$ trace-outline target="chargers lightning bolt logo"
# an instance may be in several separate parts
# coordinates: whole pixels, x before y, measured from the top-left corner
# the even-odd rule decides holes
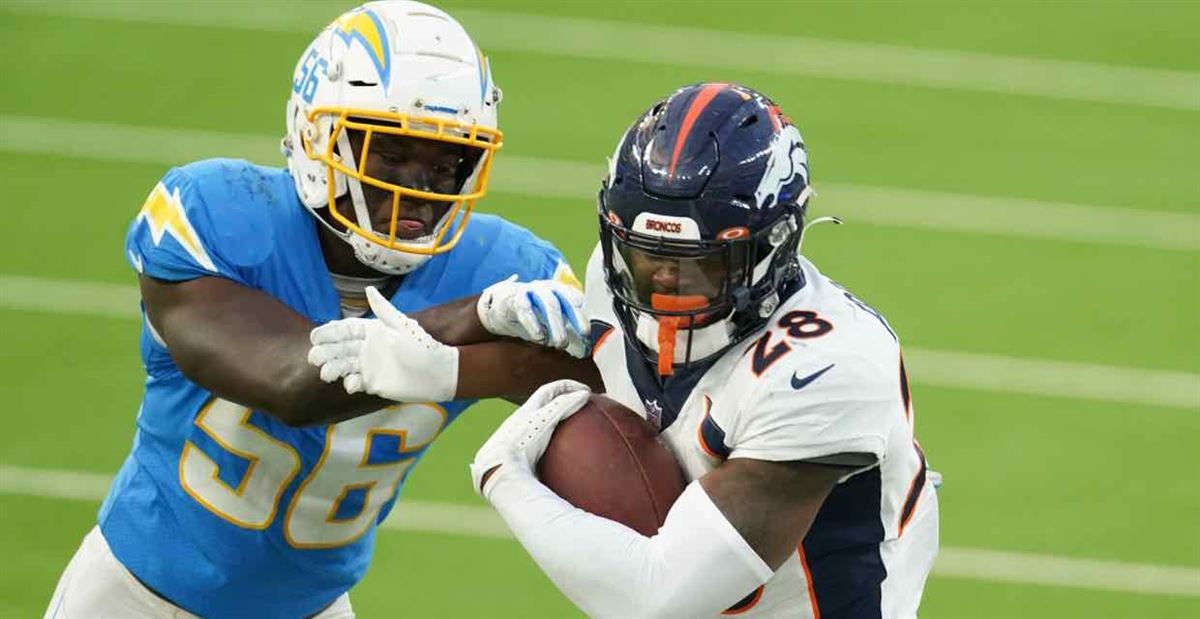
[[[136,218],[138,222],[144,221],[148,223],[153,241],[156,246],[160,245],[164,235],[170,234],[190,256],[202,266],[212,272],[218,272],[217,268],[203,247],[183,208],[178,187],[169,192],[163,183],[159,182],[152,191]]]
[[[338,18],[333,25],[334,31],[349,47],[356,40],[360,42],[370,57],[380,77],[381,82],[385,89],[389,86],[391,67],[391,56],[390,45],[385,26],[377,15],[369,9],[359,9],[347,13]]]

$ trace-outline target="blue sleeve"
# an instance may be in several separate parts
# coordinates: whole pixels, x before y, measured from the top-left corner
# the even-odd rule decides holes
[[[252,208],[250,204],[240,204],[236,194],[225,181],[232,176],[232,162],[211,161],[172,169],[157,183],[128,229],[126,240],[126,258],[139,273],[167,281],[183,281],[206,276],[220,276],[247,284],[246,268],[260,262],[269,245],[269,226],[264,226],[261,217],[247,216],[243,211]]]

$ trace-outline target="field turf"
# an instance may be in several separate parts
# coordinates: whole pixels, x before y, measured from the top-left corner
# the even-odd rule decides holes
[[[575,162],[600,167],[626,125],[653,101],[685,83],[739,81],[770,94],[797,122],[809,147],[815,185],[925,191],[1145,212],[1149,223],[1164,212],[1180,214],[1190,247],[1093,241],[870,219],[816,230],[805,249],[814,262],[886,314],[908,347],[1176,373],[1200,385],[1200,243],[1200,2],[1108,2],[728,2],[448,2],[489,55],[504,96],[500,117],[507,141],[494,174],[505,175],[505,157]],[[135,280],[121,253],[126,226],[171,160],[171,142],[152,145],[168,155],[161,162],[122,156],[124,141],[89,145],[100,154],[71,155],[72,131],[47,131],[44,146],[14,146],[11,129],[28,118],[279,138],[294,63],[313,33],[349,3],[149,3],[65,4],[0,3],[0,55],[4,60],[0,114],[0,465],[112,475],[129,449],[142,381],[136,318],[100,317],[84,308],[57,311],[21,295],[13,282],[29,279],[132,285]],[[1081,583],[1001,582],[1001,578],[941,572],[927,586],[923,617],[1200,617],[1200,388],[1183,407],[927,383],[917,362],[910,366],[921,444],[946,481],[941,491],[943,546],[1188,568],[1196,586],[1190,595],[1127,592]],[[709,61],[638,62],[627,53],[567,54],[538,48],[537,19],[565,16],[572,27],[626,25],[646,33],[693,27],[722,42],[743,36],[800,37],[906,49],[1071,62],[1079,72],[1110,64],[1173,77],[1191,91],[1184,104],[1150,104],[925,84],[853,75],[788,72],[786,54],[715,66]],[[381,533],[374,566],[351,596],[360,617],[569,617],[578,615],[512,540],[391,529]],[[40,617],[61,569],[93,521],[98,502],[37,496],[4,483],[0,503],[0,617]],[[557,243],[580,273],[595,240],[594,183],[578,188],[579,199],[543,194],[535,174],[488,196],[480,208],[515,220]],[[470,489],[466,463],[511,405],[486,401],[449,429],[410,478],[396,511],[412,500],[482,506]],[[873,47],[862,63],[889,62],[886,50]],[[1094,225],[1083,208],[1078,229]]]

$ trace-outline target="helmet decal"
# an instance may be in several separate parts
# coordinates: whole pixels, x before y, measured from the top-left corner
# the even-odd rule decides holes
[[[802,181],[802,186],[808,186],[808,169],[807,154],[803,146],[803,140],[799,131],[794,125],[787,125],[775,135],[771,145],[770,154],[765,172],[759,185],[755,192],[755,198],[759,204],[766,204],[769,200],[790,201],[797,196],[786,194],[787,188],[793,186],[796,180]],[[777,115],[772,114],[772,119],[778,119]]]
[[[668,175],[674,176],[679,157],[696,120],[718,93],[728,88],[729,84],[719,83],[704,85],[693,99],[684,118],[673,148]]]
[[[668,239],[699,240],[701,236],[699,224],[694,220],[688,217],[683,217],[643,212],[637,215],[631,229],[634,232],[650,236],[657,236]]]
[[[383,88],[388,89],[391,73],[391,49],[386,29],[381,20],[371,9],[361,7],[340,16],[333,24],[334,33],[350,47],[355,40],[360,43],[371,59],[379,75]]]
[[[482,50],[476,45],[476,52],[478,64],[480,88],[480,98],[481,104],[486,104],[487,92],[487,86],[489,81],[490,69],[487,59]]]

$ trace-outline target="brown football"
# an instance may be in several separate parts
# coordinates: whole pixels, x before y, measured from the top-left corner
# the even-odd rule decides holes
[[[682,492],[686,484],[685,475],[669,449],[652,425],[633,411],[602,395],[592,395],[583,408],[558,425],[544,454],[538,464],[538,475],[542,482],[570,503],[589,512],[622,523],[647,536],[654,535],[663,523],[670,507]]]

